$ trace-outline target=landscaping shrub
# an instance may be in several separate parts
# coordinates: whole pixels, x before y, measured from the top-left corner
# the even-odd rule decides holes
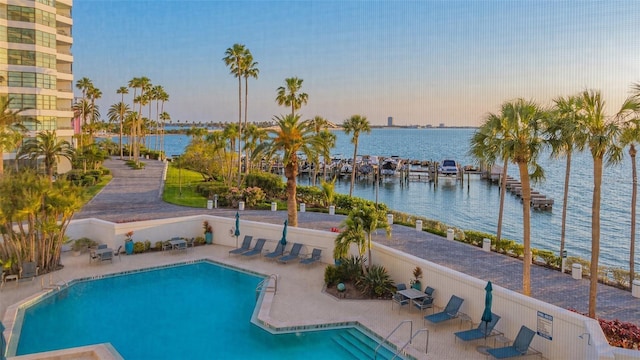
[[[343,281],[340,276],[340,273],[337,267],[333,265],[330,265],[325,268],[324,280],[326,284],[328,287],[333,286]]]
[[[300,203],[304,203],[310,206],[321,206],[324,201],[324,195],[323,190],[319,188],[314,186],[297,186],[297,201]]]
[[[340,259],[338,267],[338,273],[342,281],[346,281],[355,283],[363,274],[363,265],[365,261],[364,257],[358,256],[353,256],[353,254],[350,258],[344,259]]]
[[[135,254],[142,253],[145,251],[145,244],[142,242],[134,242],[134,247],[133,251]]]
[[[356,285],[362,293],[371,297],[387,297],[391,295],[395,289],[394,284],[385,267],[378,265],[373,265],[357,280]]]
[[[227,195],[229,191],[229,187],[221,183],[211,182],[201,182],[196,185],[196,192],[205,197],[209,199],[213,199],[213,196],[217,194],[219,198],[219,200],[223,198]]]
[[[252,172],[246,176],[244,180],[244,184],[248,187],[258,187],[262,189],[268,198],[281,198],[285,191],[286,185],[280,175],[268,173],[269,172]]]

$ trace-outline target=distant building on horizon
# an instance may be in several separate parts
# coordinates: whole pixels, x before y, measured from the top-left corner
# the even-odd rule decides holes
[[[445,126],[445,124],[444,123],[440,123],[439,126],[440,128],[444,128]]]
[[[387,126],[391,127],[392,125],[393,127],[393,117],[388,117],[388,122]]]
[[[74,100],[73,56],[71,50],[73,42],[72,31],[73,24],[72,13],[72,0],[44,0],[30,1],[0,0],[2,26],[0,52],[0,61],[2,65],[0,72],[0,95],[11,100],[9,107],[12,111],[20,110],[19,117],[27,131],[25,138],[33,138],[41,131],[54,131],[59,139],[73,142],[74,130],[80,131],[80,118],[75,116],[72,109]],[[61,174],[71,169],[71,162],[61,156],[56,171]],[[0,153],[0,160],[16,161],[16,151]]]

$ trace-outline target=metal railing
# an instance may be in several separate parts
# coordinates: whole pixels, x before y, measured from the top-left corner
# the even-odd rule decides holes
[[[374,360],[377,359],[377,356],[379,348],[388,340],[390,336],[396,332],[403,324],[408,323],[410,324],[410,334],[413,334],[413,321],[411,320],[402,320],[387,336],[383,341],[379,342],[379,343],[375,350],[374,355]],[[410,335],[410,338],[408,343],[411,343],[413,336]]]
[[[425,328],[419,330],[414,334],[412,335],[408,342],[407,342],[399,349],[397,351],[394,355],[391,360],[392,360],[399,356],[402,352],[412,341],[416,336],[422,332],[426,332],[427,336],[426,337],[425,350],[425,354],[429,353],[428,352],[429,334],[429,330]]]
[[[277,275],[275,274],[270,274],[269,277],[264,279],[257,285],[256,290],[256,301],[259,296],[260,292],[264,289],[267,291],[272,291],[275,295],[277,292]],[[274,285],[272,286],[269,285],[272,278],[274,279]]]

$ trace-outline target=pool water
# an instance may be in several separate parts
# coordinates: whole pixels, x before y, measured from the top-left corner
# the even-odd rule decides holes
[[[16,355],[20,355],[86,345],[110,342],[125,359],[248,358],[273,359],[291,358],[320,359],[353,359],[352,352],[336,343],[354,329],[342,329],[273,335],[250,322],[256,302],[256,286],[264,278],[207,262],[198,263],[79,282],[29,307],[25,311]]]

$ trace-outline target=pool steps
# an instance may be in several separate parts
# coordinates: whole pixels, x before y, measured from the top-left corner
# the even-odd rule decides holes
[[[374,359],[375,350],[378,345],[377,342],[362,332],[355,329],[350,329],[345,333],[333,337],[333,341],[337,344],[344,350],[351,354],[356,359]],[[384,359],[388,360],[393,358],[395,354],[391,350],[384,346],[382,346],[378,351],[376,359]]]

